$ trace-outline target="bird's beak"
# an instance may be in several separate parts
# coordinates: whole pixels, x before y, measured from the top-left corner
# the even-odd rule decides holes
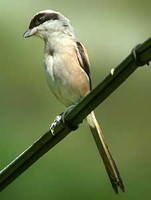
[[[37,32],[36,28],[32,28],[34,29],[28,29],[23,35],[24,38],[27,38],[32,36],[35,35],[36,31]]]

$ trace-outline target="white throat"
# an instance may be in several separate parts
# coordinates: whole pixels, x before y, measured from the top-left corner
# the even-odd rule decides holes
[[[52,33],[47,32],[47,34],[44,40],[45,44],[45,54],[50,54],[56,52],[56,53],[62,51],[63,48],[67,46],[70,46],[76,38],[74,34],[75,33],[68,30],[63,30],[65,31],[56,31]]]

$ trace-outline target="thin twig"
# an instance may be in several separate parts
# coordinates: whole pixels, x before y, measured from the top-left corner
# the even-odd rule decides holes
[[[79,103],[74,107],[65,112],[64,117],[64,121],[60,119],[55,121],[50,129],[32,145],[9,164],[2,170],[0,172],[0,192],[5,188],[26,170],[34,163],[54,146],[68,135],[71,131],[71,127],[77,127],[86,117],[86,116],[100,104],[135,71],[138,67],[143,65],[148,64],[151,59],[151,38],[150,38],[142,44],[133,49],[133,50],[125,60],[119,65],[114,69],[112,69],[110,74],[96,87]]]

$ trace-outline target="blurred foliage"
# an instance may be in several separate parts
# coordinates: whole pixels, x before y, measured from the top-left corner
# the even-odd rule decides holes
[[[72,1],[66,0],[62,1],[56,0],[30,0],[25,1],[13,0],[1,0],[0,13],[0,23],[1,27],[0,40],[0,139],[0,167],[1,169],[32,143],[46,131],[56,115],[62,112],[64,108],[53,96],[49,91],[45,79],[43,69],[43,42],[37,39],[32,39],[24,40],[22,37],[23,32],[27,29],[31,17],[40,10],[49,9],[53,9],[61,12],[71,20],[77,34],[88,50],[91,62],[91,72],[94,85],[103,79],[109,72],[111,68],[119,64],[128,54],[134,46],[150,37],[151,29],[150,23],[151,13],[150,11],[151,1],[147,0],[142,1],[118,0],[96,0],[90,1],[82,0]],[[150,143],[151,137],[151,125],[150,121],[151,115],[151,91],[150,87],[151,83],[151,71],[150,67],[144,67],[139,69],[96,110],[98,118],[101,123],[110,148],[121,172],[126,188],[126,193],[117,195],[113,192],[102,163],[100,159],[92,137],[85,123],[81,126],[79,130],[71,134],[63,141],[59,144],[6,189],[0,195],[1,200],[17,199],[28,200],[40,199],[71,200],[78,199],[96,200],[103,199],[134,200],[151,199],[150,189],[151,183],[151,147]]]

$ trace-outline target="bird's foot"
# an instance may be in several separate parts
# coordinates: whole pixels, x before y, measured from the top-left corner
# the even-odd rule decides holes
[[[69,121],[66,120],[66,116],[74,109],[76,105],[72,105],[70,106],[61,114],[61,118],[64,125],[68,127],[71,131],[76,131],[74,130],[78,129],[78,125],[74,125],[72,122],[72,121],[69,120]]]

